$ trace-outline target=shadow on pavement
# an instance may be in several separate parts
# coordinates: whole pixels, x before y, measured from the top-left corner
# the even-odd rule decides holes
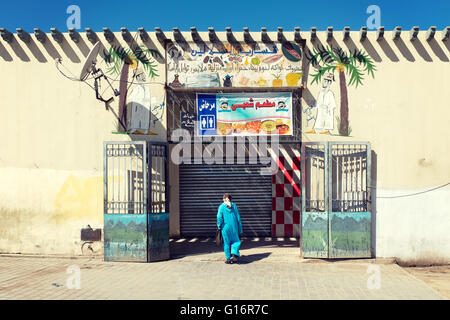
[[[265,253],[263,253],[246,255],[242,255],[239,259],[238,264],[246,264],[254,262],[267,258],[271,253],[269,252]]]
[[[170,259],[179,259],[190,256],[223,253],[223,246],[217,246],[213,238],[182,238],[178,239],[172,238],[169,243],[170,253]],[[260,249],[268,249],[267,253],[247,254],[240,252],[243,256],[241,261],[248,261],[247,263],[263,259],[269,256],[273,250],[280,248],[299,248],[299,241],[295,238],[270,238],[241,238],[241,244],[240,251],[245,250]]]

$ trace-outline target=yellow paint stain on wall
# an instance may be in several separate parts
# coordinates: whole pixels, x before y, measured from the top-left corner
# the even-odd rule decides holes
[[[49,220],[57,224],[70,220],[91,219],[95,222],[102,221],[103,213],[103,176],[84,178],[78,178],[72,175],[70,175],[66,180],[57,195],[54,203],[55,213]],[[109,177],[108,182],[109,184],[113,183],[124,182],[124,176],[115,176],[113,181],[113,177]]]
[[[72,175],[70,175],[66,180],[57,195],[54,203],[55,213],[49,220],[57,224],[63,223],[68,220],[72,220],[91,219],[96,222],[102,219],[103,209],[103,177],[78,178]]]

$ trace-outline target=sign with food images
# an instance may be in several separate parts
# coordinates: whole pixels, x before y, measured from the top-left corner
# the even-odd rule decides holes
[[[223,45],[219,48],[212,44],[206,44],[186,43],[182,46],[176,43],[169,44],[167,48],[167,84],[172,87],[201,88],[228,87],[297,87],[301,85],[302,70],[301,63],[303,53],[299,45],[295,42],[275,43],[268,44],[259,42],[254,45],[243,44],[238,48],[229,44]]]
[[[221,136],[232,135],[239,136],[262,135],[292,135],[292,95],[290,92],[274,93],[250,93],[244,94],[238,93],[216,94],[197,94],[196,102],[197,106],[197,128],[196,133],[200,136]]]

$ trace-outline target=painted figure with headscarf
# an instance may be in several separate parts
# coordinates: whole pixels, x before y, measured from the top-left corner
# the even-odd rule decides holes
[[[330,73],[324,77],[322,84],[322,90],[320,91],[316,102],[317,112],[316,118],[313,130],[308,131],[305,133],[316,133],[316,130],[320,130],[320,134],[330,134],[334,127],[334,110],[336,106],[334,94],[330,89],[331,84],[334,80],[334,74]]]

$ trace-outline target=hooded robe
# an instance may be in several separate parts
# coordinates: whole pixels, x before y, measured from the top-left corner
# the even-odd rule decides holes
[[[243,233],[242,229],[242,225],[239,213],[237,208],[235,204],[231,202],[231,209],[223,202],[218,208],[217,221],[217,227],[221,230],[223,238],[223,242],[226,259],[230,259],[232,254],[240,257],[239,250],[241,242],[238,235]]]

